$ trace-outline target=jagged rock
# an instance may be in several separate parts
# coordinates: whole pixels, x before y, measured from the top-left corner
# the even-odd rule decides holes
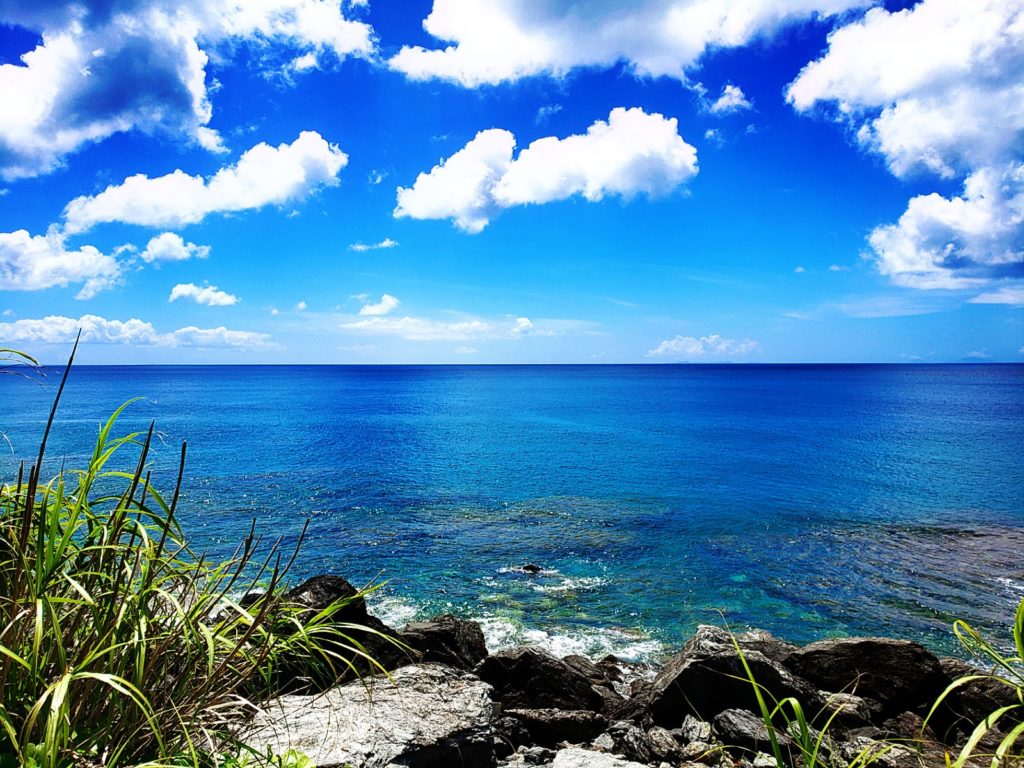
[[[998,708],[1019,703],[1012,687],[987,676],[956,687],[945,700],[944,708],[948,711],[949,724],[962,734],[970,733],[977,724]],[[952,680],[975,675],[984,675],[983,671],[957,659],[944,658],[939,660],[943,672]],[[1001,720],[1001,724],[1004,729],[1009,725],[1021,722],[1022,715],[1009,712]]]
[[[691,715],[686,715],[677,731],[679,740],[684,743],[696,741],[699,742],[706,742],[710,740],[712,733],[712,727],[710,723],[696,718]]]
[[[648,768],[641,763],[631,761],[619,756],[574,747],[557,751],[551,768]]]
[[[407,665],[392,674],[393,682],[381,677],[369,681],[370,690],[358,681],[339,686],[317,695],[286,695],[266,703],[252,723],[239,736],[259,752],[270,750],[279,755],[292,747],[308,755],[319,768],[341,767],[372,768],[399,765],[409,768],[446,768],[457,765],[466,768],[490,768],[495,761],[494,742],[489,723],[494,713],[490,686],[463,671],[437,664]]]
[[[784,658],[784,665],[795,674],[828,691],[850,693],[878,701],[882,706],[881,718],[931,704],[949,682],[937,658],[917,642],[879,638],[847,638],[818,641],[795,651]]]
[[[600,712],[611,713],[623,704],[624,698],[616,689],[616,683],[620,681],[622,677],[621,672],[617,667],[605,664],[599,665],[582,656],[570,655],[562,658],[567,665],[587,678],[590,682],[594,691],[601,698],[601,703],[597,708]]]
[[[761,718],[748,711],[739,709],[729,709],[718,714],[713,721],[713,729],[717,738],[728,747],[733,747],[755,752],[772,751],[771,742],[768,730]],[[775,729],[776,740],[780,747],[787,749],[793,745],[792,739],[781,730]]]
[[[334,654],[348,660],[359,674],[372,674],[380,668],[392,670],[413,660],[394,630],[375,617],[368,613],[366,604],[356,588],[343,578],[331,575],[317,575],[284,594],[284,600],[307,608],[300,616],[307,621],[339,601],[346,601],[329,616],[332,623],[351,626],[339,627],[339,631],[349,639],[339,638],[335,641],[321,639],[321,643],[328,652],[318,663],[310,664],[306,657],[285,658],[280,662],[279,689],[285,692],[308,692],[324,690],[340,680],[350,679],[355,675],[347,664],[337,659]],[[363,651],[377,663],[370,663],[362,653],[354,649],[354,643],[361,644]]]
[[[645,732],[634,724],[624,721],[613,723],[609,730],[615,742],[616,752],[630,759],[645,763],[649,762],[651,758],[647,745]]]
[[[605,732],[596,737],[591,744],[591,748],[604,752],[612,752],[615,748],[615,743],[613,738],[609,733]]]
[[[545,746],[554,746],[560,742],[579,743],[587,742],[599,735],[608,725],[607,719],[600,714],[587,710],[563,710],[562,709],[506,709],[503,714],[519,722],[535,744]]]
[[[672,763],[678,763],[682,758],[682,748],[671,732],[663,728],[655,726],[647,731],[645,738],[645,744],[648,753],[652,759]]]
[[[714,745],[709,742],[699,741],[693,741],[682,747],[682,752],[681,756],[682,760],[706,764],[707,765],[716,765],[720,762],[721,748]]]
[[[827,718],[836,713],[834,722],[846,728],[854,728],[866,726],[874,722],[881,709],[881,705],[877,702],[849,693],[831,693],[823,691],[819,693],[824,700],[824,711],[822,717]]]
[[[908,748],[895,744],[882,742],[865,736],[853,736],[839,746],[840,757],[848,764],[852,763],[865,754],[873,755],[873,759],[869,764],[875,768],[920,768],[919,756],[916,752]],[[936,764],[943,765],[944,761]]]
[[[596,710],[602,706],[602,699],[585,676],[561,660],[534,646],[526,646],[499,652],[484,659],[475,669],[476,674],[494,687],[496,697],[505,708],[526,709],[551,708],[573,710],[585,709]]]
[[[487,656],[487,650],[482,629],[478,623],[457,618],[449,614],[433,617],[430,621],[409,623],[399,635],[400,639],[418,654],[422,661],[443,663],[458,668],[470,671]]]
[[[727,709],[757,709],[757,703],[752,684],[746,678],[746,673],[729,633],[717,627],[701,626],[682,651],[659,671],[646,695],[646,711],[653,723],[669,728],[678,726],[686,714],[694,714],[706,720]],[[820,700],[815,689],[760,652],[752,648],[744,651],[744,656],[758,684],[778,699],[794,695],[810,712],[820,708]]]
[[[789,654],[797,650],[798,646],[775,637],[769,632],[757,629],[740,633],[735,636],[737,641],[744,653],[751,651],[757,651],[773,661],[780,662]]]

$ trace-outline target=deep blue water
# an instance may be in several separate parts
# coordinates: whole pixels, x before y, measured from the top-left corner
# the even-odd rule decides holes
[[[876,366],[75,367],[59,412],[48,463],[51,472],[89,451],[99,422],[125,399],[141,396],[121,420],[124,431],[144,428],[155,418],[160,435],[152,464],[168,486],[182,440],[190,446],[181,520],[199,549],[225,554],[255,519],[264,532],[293,541],[306,518],[311,525],[296,576],[331,570],[358,582],[389,579],[377,608],[394,620],[446,610],[484,619],[492,642],[537,640],[565,651],[648,653],[680,642],[701,622],[759,626],[798,642],[834,634],[883,634],[922,640],[940,650],[952,649],[951,621],[959,616],[1003,634],[1024,586],[1024,365]],[[60,374],[52,372],[43,386],[0,375],[0,426],[11,442],[0,460],[4,478],[33,452]],[[530,561],[549,572],[531,577],[512,570]]]

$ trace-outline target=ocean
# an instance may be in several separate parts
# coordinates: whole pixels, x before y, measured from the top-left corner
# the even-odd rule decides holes
[[[385,582],[371,600],[375,612],[395,623],[448,611],[482,621],[491,647],[536,641],[556,651],[652,659],[681,644],[699,623],[757,626],[798,643],[835,635],[879,634],[918,640],[941,652],[953,652],[952,620],[964,617],[1004,641],[1024,580],[1024,365],[346,366],[74,367],[57,418],[46,467],[49,474],[88,455],[100,422],[133,396],[118,431],[144,430],[153,419],[158,433],[152,461],[158,485],[171,486],[182,440],[189,448],[180,519],[197,550],[228,555],[255,519],[259,531],[293,544],[306,520],[310,529],[292,578],[333,571],[358,584]],[[7,438],[0,460],[4,480],[34,453],[61,371],[53,368],[44,381],[0,375],[0,429]],[[528,562],[544,569],[533,576],[519,569]]]

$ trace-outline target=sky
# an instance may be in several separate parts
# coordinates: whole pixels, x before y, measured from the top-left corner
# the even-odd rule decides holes
[[[85,364],[413,363],[1024,362],[1024,0],[633,0],[0,0],[0,342],[52,363],[62,361],[80,328]]]

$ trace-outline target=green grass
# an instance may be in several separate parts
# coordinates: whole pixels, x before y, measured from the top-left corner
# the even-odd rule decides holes
[[[997,708],[977,723],[966,743],[955,758],[947,754],[946,763],[953,768],[963,768],[970,760],[989,759],[991,768],[1024,763],[1024,751],[1021,743],[1024,736],[1024,599],[1016,610],[1012,628],[1013,648],[1011,652],[1003,652],[966,622],[960,619],[954,623],[954,632],[965,649],[977,660],[989,667],[990,672],[964,676],[954,681],[940,696],[931,709],[925,721],[927,723],[946,699],[958,689],[978,680],[990,680],[1007,687],[1017,702]],[[999,742],[992,753],[982,753],[980,745],[987,735],[998,732]],[[995,730],[1009,721],[1008,729],[1004,732]]]
[[[363,628],[333,623],[330,616],[344,604],[335,604],[316,615],[284,600],[284,582],[298,550],[283,552],[279,542],[263,542],[253,530],[227,562],[210,562],[190,550],[176,517],[187,451],[182,445],[177,481],[168,495],[153,486],[147,465],[153,431],[113,436],[120,408],[100,427],[90,460],[82,468],[64,468],[49,480],[42,477],[47,441],[71,366],[68,362],[33,463],[0,485],[0,766],[55,768],[89,765],[238,765],[245,748],[231,739],[232,727],[281,683],[281,669],[312,668],[321,677],[336,677],[359,656],[364,664],[374,664],[354,637]],[[236,598],[257,587],[265,594],[244,608]],[[0,350],[0,363],[35,362],[8,350]],[[276,764],[302,765],[301,755],[291,755]]]

